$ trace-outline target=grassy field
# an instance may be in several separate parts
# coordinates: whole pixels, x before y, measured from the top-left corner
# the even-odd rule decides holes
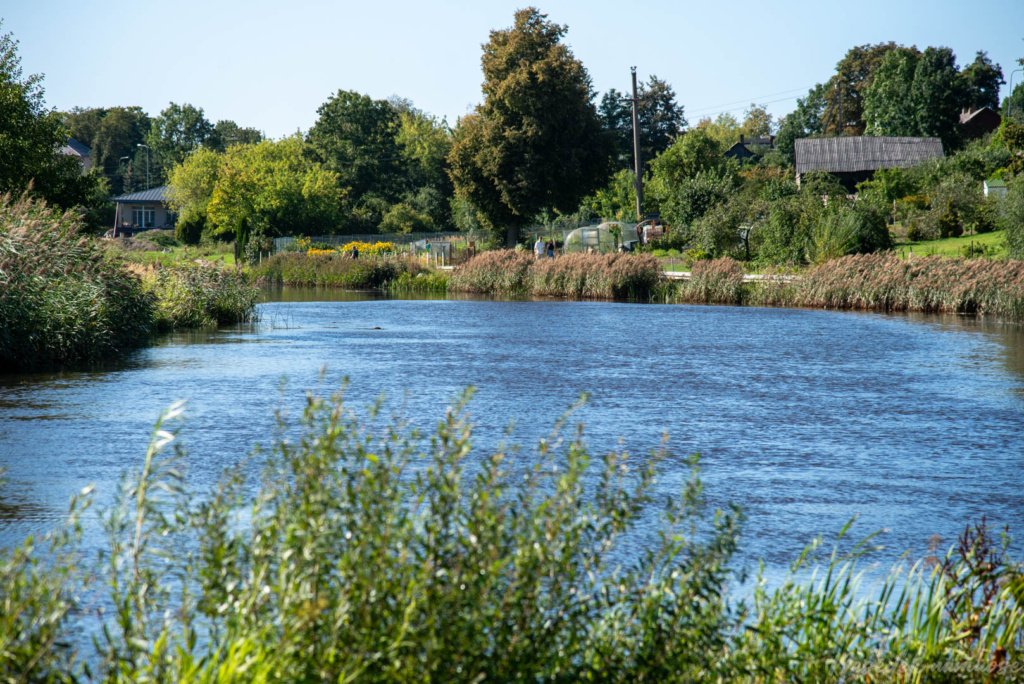
[[[896,246],[896,254],[902,258],[907,258],[911,253],[915,256],[929,256],[933,255],[950,257],[961,256],[984,256],[994,258],[1006,258],[1007,252],[1004,231],[996,231],[989,233],[928,241],[903,243]]]
[[[153,250],[131,251],[125,251],[124,255],[127,260],[146,265],[155,265],[168,266],[183,262],[193,261],[197,259],[201,259],[214,263],[232,266],[236,263],[232,245],[221,245],[223,246],[206,247],[176,246]]]

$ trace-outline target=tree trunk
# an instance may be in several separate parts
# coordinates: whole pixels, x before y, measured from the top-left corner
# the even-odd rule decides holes
[[[511,224],[506,227],[505,244],[506,248],[513,248],[518,244],[520,232],[520,226]]]

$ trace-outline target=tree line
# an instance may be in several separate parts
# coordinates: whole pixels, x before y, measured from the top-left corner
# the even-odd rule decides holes
[[[0,189],[24,188],[31,181],[36,192],[62,206],[99,206],[104,196],[168,183],[180,237],[188,241],[221,237],[244,242],[282,234],[413,232],[447,229],[474,230],[498,243],[515,244],[525,226],[562,220],[569,224],[592,217],[633,219],[634,194],[631,101],[615,88],[598,97],[587,70],[563,41],[568,29],[533,7],[516,12],[512,26],[492,31],[481,55],[483,101],[453,126],[397,96],[384,100],[341,89],[322,103],[310,130],[275,141],[229,120],[210,122],[200,107],[174,103],[152,118],[139,107],[77,108],[63,114],[45,109],[38,77],[21,77],[13,37],[3,36],[2,86],[21,104],[21,124],[7,116],[9,130],[34,126],[34,155],[22,154],[23,168],[4,168]],[[782,207],[799,200],[808,211],[815,205],[800,198],[792,180],[793,144],[800,136],[859,135],[939,136],[948,153],[970,152],[960,172],[972,181],[997,173],[1013,177],[1019,165],[1024,89],[1018,87],[1002,105],[1006,122],[998,134],[980,144],[964,140],[958,123],[961,109],[998,106],[1003,70],[982,52],[961,69],[949,47],[905,47],[892,42],[850,48],[828,79],[812,88],[791,113],[776,122],[762,105],[752,104],[741,120],[727,113],[690,125],[671,85],[654,75],[639,85],[638,114],[645,186],[644,213],[658,213],[675,228],[676,244],[714,255],[732,253],[746,257],[773,230],[792,239],[796,209]],[[929,180],[892,182],[876,195],[897,202],[916,195],[921,212],[933,212],[933,172]],[[68,134],[91,146],[96,169],[83,177],[51,152]],[[722,154],[742,136],[773,139],[745,163],[726,159]],[[947,221],[973,222],[988,210],[958,209],[947,192]],[[884,246],[884,239],[857,240],[862,249]],[[806,230],[799,239],[803,261],[809,260]],[[807,227],[824,220],[814,212],[802,220]],[[772,248],[761,254],[791,254],[801,251]],[[876,216],[868,233],[882,234]],[[877,214],[892,219],[878,200]],[[911,194],[892,197],[901,187]]]

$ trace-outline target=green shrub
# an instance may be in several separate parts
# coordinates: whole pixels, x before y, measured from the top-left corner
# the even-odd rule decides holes
[[[1003,198],[999,204],[997,223],[1000,228],[1006,231],[1006,241],[1010,258],[1024,259],[1024,173],[1009,182],[1007,196]]]
[[[362,255],[354,260],[349,253],[342,254],[331,248],[328,252],[310,254],[299,252],[289,252],[276,254],[253,267],[252,271],[259,280],[270,283],[287,285],[337,287],[351,289],[380,289],[406,272],[415,275],[423,270],[422,266],[413,259],[392,255]]]

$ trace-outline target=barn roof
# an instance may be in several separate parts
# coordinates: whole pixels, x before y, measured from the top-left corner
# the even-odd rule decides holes
[[[901,137],[857,137],[845,136],[840,137],[796,139],[794,152],[796,172],[800,174],[812,171],[824,171],[833,173],[871,171],[883,168],[904,168],[913,166],[932,159],[942,158],[944,154],[941,141],[937,138]]]

